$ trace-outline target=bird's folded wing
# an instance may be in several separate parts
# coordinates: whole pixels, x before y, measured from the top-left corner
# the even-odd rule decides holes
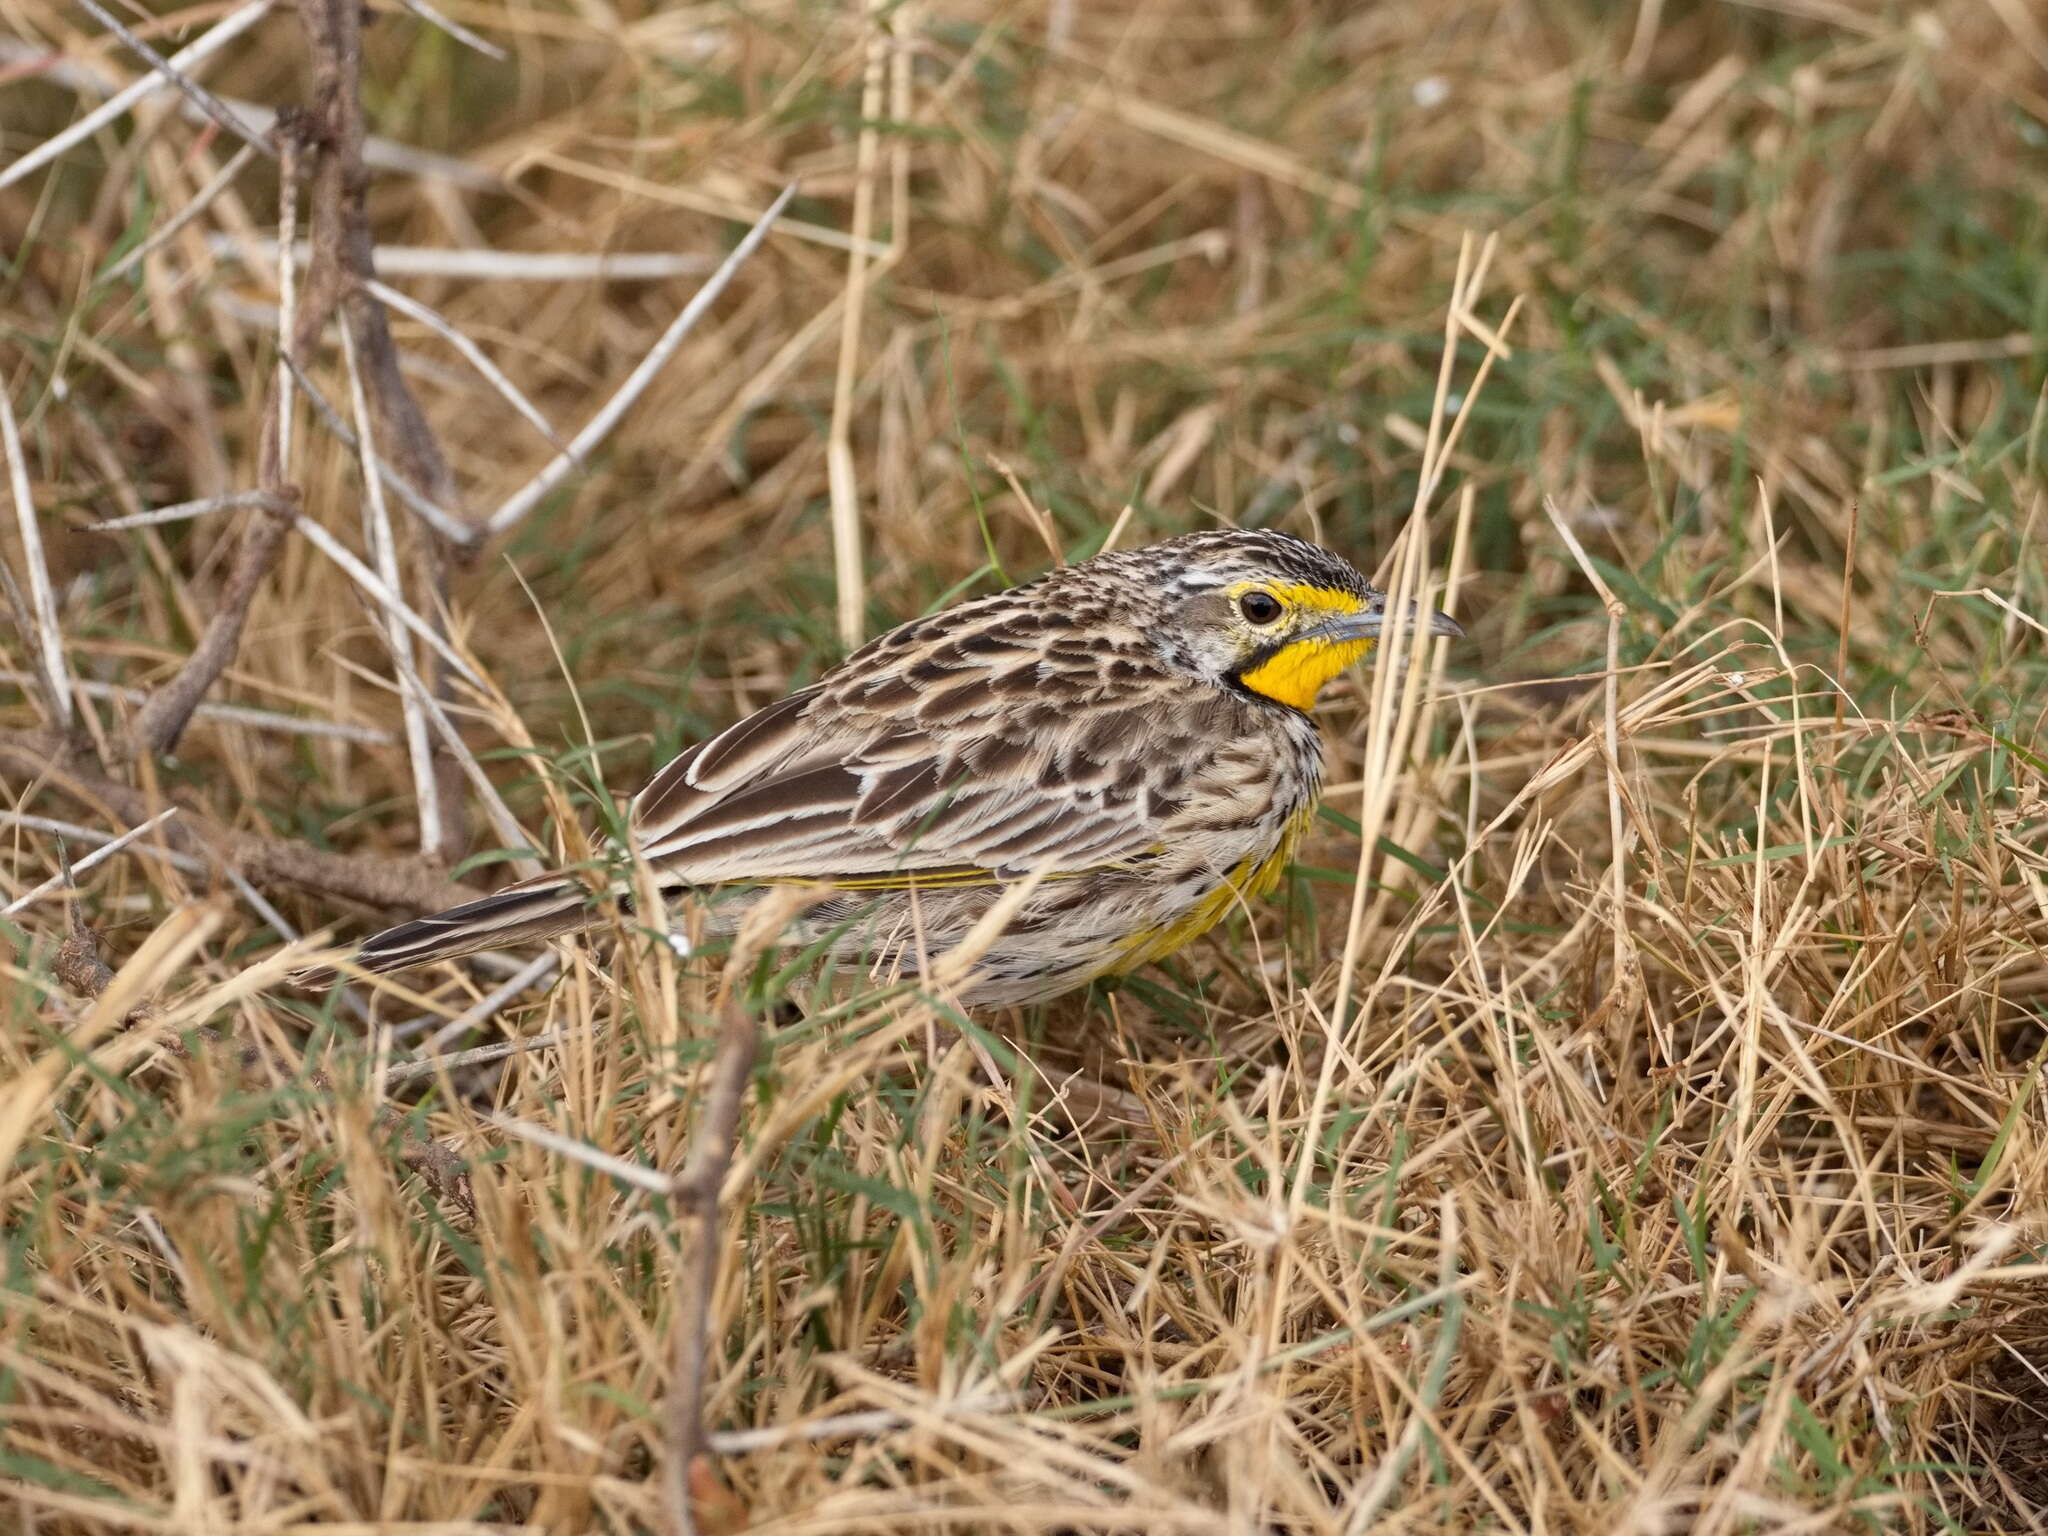
[[[633,822],[638,850],[664,879],[691,885],[809,879],[862,889],[1001,879],[1044,868],[1056,876],[1141,860],[1154,850],[1159,839],[1137,759],[1108,762],[1070,732],[1027,729],[1002,712],[935,723],[906,723],[904,717],[835,707],[811,688],[768,707],[669,764],[636,800]]]

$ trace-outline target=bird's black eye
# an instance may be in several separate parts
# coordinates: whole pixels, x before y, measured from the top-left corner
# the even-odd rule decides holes
[[[1277,620],[1283,612],[1282,604],[1269,593],[1257,589],[1241,595],[1238,606],[1245,620],[1255,625],[1268,625]]]

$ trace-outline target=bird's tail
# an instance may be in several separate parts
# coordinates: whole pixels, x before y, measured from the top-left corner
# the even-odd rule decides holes
[[[366,939],[357,953],[357,963],[370,971],[383,972],[558,936],[591,926],[603,918],[603,904],[593,905],[590,890],[572,878],[548,875],[514,884],[483,898],[395,926]]]

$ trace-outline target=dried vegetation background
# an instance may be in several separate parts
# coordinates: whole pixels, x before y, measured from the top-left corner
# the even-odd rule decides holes
[[[2048,345],[2048,17],[2025,0],[1560,3],[486,4],[439,0],[495,57],[407,10],[341,3],[118,12],[160,54],[239,29],[189,70],[226,113],[164,89],[27,163],[146,65],[92,7],[0,0],[0,360],[10,492],[0,693],[0,1526],[27,1531],[1293,1532],[2048,1529],[2048,1131],[2038,1090],[2048,1008],[2043,384]],[[1361,559],[1428,554],[1473,639],[1334,691],[1331,809],[1283,898],[1113,992],[977,1022],[907,994],[827,997],[761,964],[685,966],[647,934],[315,998],[281,983],[312,948],[540,859],[585,859],[613,801],[669,752],[828,667],[850,637],[1047,564],[1225,519],[1309,532]],[[798,195],[619,418],[538,483],[789,181]],[[364,429],[397,485],[371,497],[352,440]],[[281,333],[336,425],[278,368]]]

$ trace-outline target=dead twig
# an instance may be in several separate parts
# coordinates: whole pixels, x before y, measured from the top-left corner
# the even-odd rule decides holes
[[[417,676],[414,647],[401,622],[388,605],[383,614],[385,634],[399,685],[408,752],[413,770],[421,852],[432,858],[446,858],[441,796],[433,766],[432,746],[421,701],[424,689]],[[372,431],[365,388],[352,328],[343,328],[343,342],[356,426],[362,451],[363,507],[366,539],[380,577],[395,594],[403,595],[394,530],[373,462]]]
[[[563,1031],[550,1031],[532,1037],[505,1041],[460,1052],[426,1057],[420,1060],[393,1065],[385,1074],[386,1087],[393,1087],[418,1078],[478,1065],[490,1064],[514,1056],[562,1045],[567,1037]]]
[[[684,252],[530,251],[483,250],[379,244],[373,253],[380,280],[379,296],[389,299],[382,280],[407,276],[457,278],[473,281],[555,283],[571,281],[650,282],[703,274],[717,265],[707,256]],[[219,234],[208,237],[207,250],[216,260],[275,259],[276,242],[265,240],[244,241],[231,235]],[[308,260],[311,248],[302,242],[297,256]]]
[[[109,533],[194,519],[214,512],[254,507],[276,510],[280,504],[269,492],[259,490],[227,493],[223,495],[203,498],[113,518],[91,525],[93,532]]]
[[[687,304],[614,395],[572,440],[568,447],[490,515],[483,527],[494,536],[517,524],[537,506],[551,490],[578,467],[591,450],[607,436],[678,349],[684,339],[776,223],[797,189],[795,182],[785,188]]]
[[[478,898],[483,892],[450,879],[416,860],[362,855],[344,855],[227,828],[188,808],[161,828],[165,842],[175,849],[241,872],[258,886],[292,886],[387,908],[426,912]],[[0,778],[31,779],[39,775],[118,823],[139,824],[164,808],[163,803],[132,787],[68,763],[62,740],[39,732],[0,732]]]
[[[78,4],[113,33],[122,43],[146,62],[157,75],[169,81],[213,122],[257,151],[267,155],[275,153],[258,132],[246,123],[230,108],[184,73],[175,61],[165,58],[94,0],[77,0]]]
[[[477,344],[452,323],[429,306],[379,281],[372,280],[367,285],[372,296],[388,308],[394,309],[427,327],[451,346],[492,386],[494,390],[554,448],[565,453],[568,449],[545,416],[503,371],[496,366]]]
[[[61,889],[75,897],[75,890],[72,883],[74,875],[98,864],[147,834],[162,822],[178,814],[179,807],[170,807],[144,823],[114,838],[93,851],[73,867],[62,839],[58,840],[61,873],[38,884],[0,909],[0,916],[11,916],[48,894]]]
[[[119,116],[142,99],[169,87],[163,76],[146,75],[124,88],[112,73],[87,60],[61,56],[12,37],[0,36],[0,70],[12,75],[31,71],[40,79],[80,94],[108,98],[101,107],[63,132],[61,145],[54,139],[36,147],[32,164],[28,155],[0,171],[0,187],[11,184]],[[503,193],[508,187],[500,175],[452,156],[438,154],[374,134],[364,141],[364,162],[370,168],[470,192]],[[234,14],[171,60],[184,68],[213,53],[268,14],[274,0],[263,0]],[[214,93],[256,133],[269,134],[279,112],[262,104]],[[178,108],[187,121],[201,122],[206,114],[187,100]]]
[[[448,501],[453,481],[424,415],[403,381],[383,307],[366,290],[374,275],[366,201],[365,130],[360,96],[361,12],[350,0],[301,0],[300,16],[315,72],[311,108],[280,115],[275,126],[281,178],[279,241],[282,363],[263,420],[259,457],[259,489],[274,498],[247,523],[218,609],[186,665],[139,712],[131,732],[137,753],[161,754],[175,745],[200,700],[233,659],[254,600],[293,526],[299,491],[291,482],[290,403],[295,360],[309,355],[339,307],[363,369],[364,387],[395,467],[425,498]],[[294,288],[298,157],[307,149],[314,155],[311,182],[311,254],[302,297]],[[446,685],[446,671],[436,662],[430,686],[439,694]],[[432,851],[440,855],[459,835],[453,825]],[[452,782],[456,771],[450,763],[439,774]],[[433,567],[437,590],[442,584],[438,556]]]
[[[108,283],[116,281],[170,241],[204,212],[223,191],[230,187],[257,155],[262,146],[246,143],[206,185],[147,238],[99,275],[97,282]]]
[[[0,171],[0,190],[16,182],[114,122],[150,96],[168,88],[186,72],[242,35],[268,14],[274,0],[261,0],[231,14],[168,60],[169,71],[154,70],[117,92],[100,106]]]
[[[171,681],[150,695],[135,717],[130,732],[135,755],[159,755],[173,749],[205,693],[233,659],[256,592],[273,565],[290,523],[267,506],[254,514],[245,529],[219,605],[195,649]],[[271,493],[276,501],[296,504],[297,487],[278,486]]]
[[[362,10],[355,0],[300,0],[302,19],[320,76],[323,98],[332,87],[332,160],[339,191],[324,228],[316,224],[316,247],[338,264],[344,319],[353,353],[351,371],[360,370],[359,393],[375,413],[376,434],[401,478],[434,504],[448,505],[456,498],[453,478],[431,426],[404,379],[385,307],[371,291],[376,275],[366,195],[368,178],[363,156],[366,134],[360,94]],[[427,733],[415,709],[408,708],[407,735],[415,750],[426,754],[419,791],[423,854],[445,862],[465,844],[461,765],[441,741]],[[434,595],[425,615],[434,633],[426,637],[433,654],[425,659],[425,689],[436,701],[450,698],[451,670],[469,675],[444,641],[450,557],[474,539],[415,542],[414,562],[421,584]],[[380,557],[387,585],[397,589],[395,547],[387,546]],[[375,480],[375,460],[366,453],[371,429],[366,420],[358,429],[365,440],[364,479]],[[407,648],[394,651],[403,671]],[[394,630],[393,647],[406,647]],[[394,607],[386,613],[402,622]]]
[[[359,588],[429,646],[440,660],[471,681],[481,685],[482,680],[435,627],[413,609],[397,593],[324,527],[300,513],[293,513],[292,524],[306,540],[338,565]]]
[[[176,745],[203,697],[236,655],[252,603],[280,553],[301,493],[288,479],[290,448],[286,424],[287,384],[273,383],[261,427],[257,496],[264,498],[249,512],[220,601],[195,648],[171,680],[147,699],[130,724],[131,751],[136,757],[162,755]],[[295,226],[300,148],[316,131],[310,117],[287,113],[278,119],[281,228],[289,233]],[[288,353],[312,347],[335,303],[332,281],[308,281],[308,299],[295,318],[288,315],[279,343]],[[288,270],[281,277],[281,286],[289,297],[294,287]]]
[[[510,57],[507,51],[444,15],[424,0],[400,0],[405,7],[424,22],[445,32],[456,40],[494,60],[504,62]]]
[[[673,1337],[673,1369],[668,1406],[668,1499],[677,1536],[695,1536],[690,1483],[693,1464],[711,1448],[703,1420],[703,1400],[709,1345],[709,1314],[718,1266],[718,1198],[733,1156],[742,1104],[758,1048],[758,1024],[737,1001],[728,998],[689,1163],[669,1188],[678,1218],[679,1278]]]

